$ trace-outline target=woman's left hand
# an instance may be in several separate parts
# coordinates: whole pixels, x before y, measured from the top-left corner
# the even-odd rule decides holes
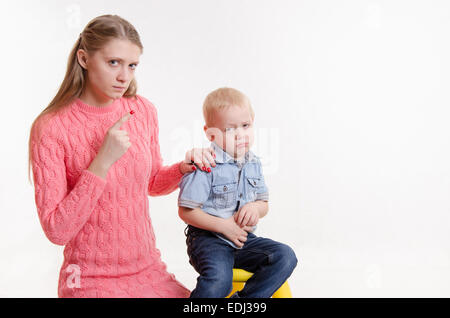
[[[186,152],[185,160],[180,164],[180,172],[183,174],[189,173],[194,171],[198,168],[206,172],[211,172],[211,166],[214,167],[216,166],[215,161],[216,156],[212,148],[208,147],[209,148],[194,148]]]

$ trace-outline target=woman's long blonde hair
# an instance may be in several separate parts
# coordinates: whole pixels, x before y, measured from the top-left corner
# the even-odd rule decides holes
[[[33,122],[31,126],[28,146],[29,148],[28,176],[31,183],[30,173],[33,157],[32,146],[32,142],[34,134],[39,134],[47,121],[39,122],[42,117],[51,117],[60,110],[68,105],[75,99],[81,96],[85,83],[85,71],[78,62],[77,55],[77,50],[82,49],[91,54],[105,46],[110,40],[117,39],[126,39],[139,47],[143,52],[143,47],[138,33],[134,27],[126,20],[116,15],[104,15],[95,18],[88,23],[70,52],[65,76],[55,96],[48,106],[41,112]],[[135,79],[133,79],[124,95],[126,97],[135,97],[137,90],[137,85]]]

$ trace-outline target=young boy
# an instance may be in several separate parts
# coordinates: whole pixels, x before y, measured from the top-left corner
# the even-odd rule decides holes
[[[261,217],[266,216],[268,209],[268,190],[265,184],[260,161],[250,150],[254,139],[253,127],[254,113],[247,97],[238,90],[230,88],[220,88],[210,93],[204,101],[203,112],[206,124],[204,130],[216,155],[216,165],[210,172],[198,170],[184,176],[180,182],[180,191],[178,199],[179,217],[187,223],[187,247],[190,263],[200,275],[197,280],[197,285],[191,294],[192,298],[225,297],[232,291],[232,267],[243,269],[254,273],[242,290],[234,294],[233,297],[269,298],[279,288],[292,273],[297,263],[294,251],[286,245],[266,238],[258,237],[252,233]]]

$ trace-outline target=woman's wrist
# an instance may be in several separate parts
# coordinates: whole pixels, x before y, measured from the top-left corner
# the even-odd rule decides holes
[[[193,164],[184,163],[186,162],[182,161],[179,164],[179,170],[182,175],[183,175],[191,172],[197,169],[196,168]]]
[[[104,179],[106,179],[107,178],[107,174],[111,165],[107,164],[97,157],[96,157],[91,163],[88,169],[89,171]]]

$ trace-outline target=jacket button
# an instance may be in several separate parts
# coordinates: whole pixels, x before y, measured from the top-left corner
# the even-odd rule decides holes
[[[227,191],[227,186],[224,186],[223,189],[223,191]]]
[[[239,196],[241,199],[243,196],[242,192]]]
[[[254,181],[254,185],[256,185],[256,181]]]

